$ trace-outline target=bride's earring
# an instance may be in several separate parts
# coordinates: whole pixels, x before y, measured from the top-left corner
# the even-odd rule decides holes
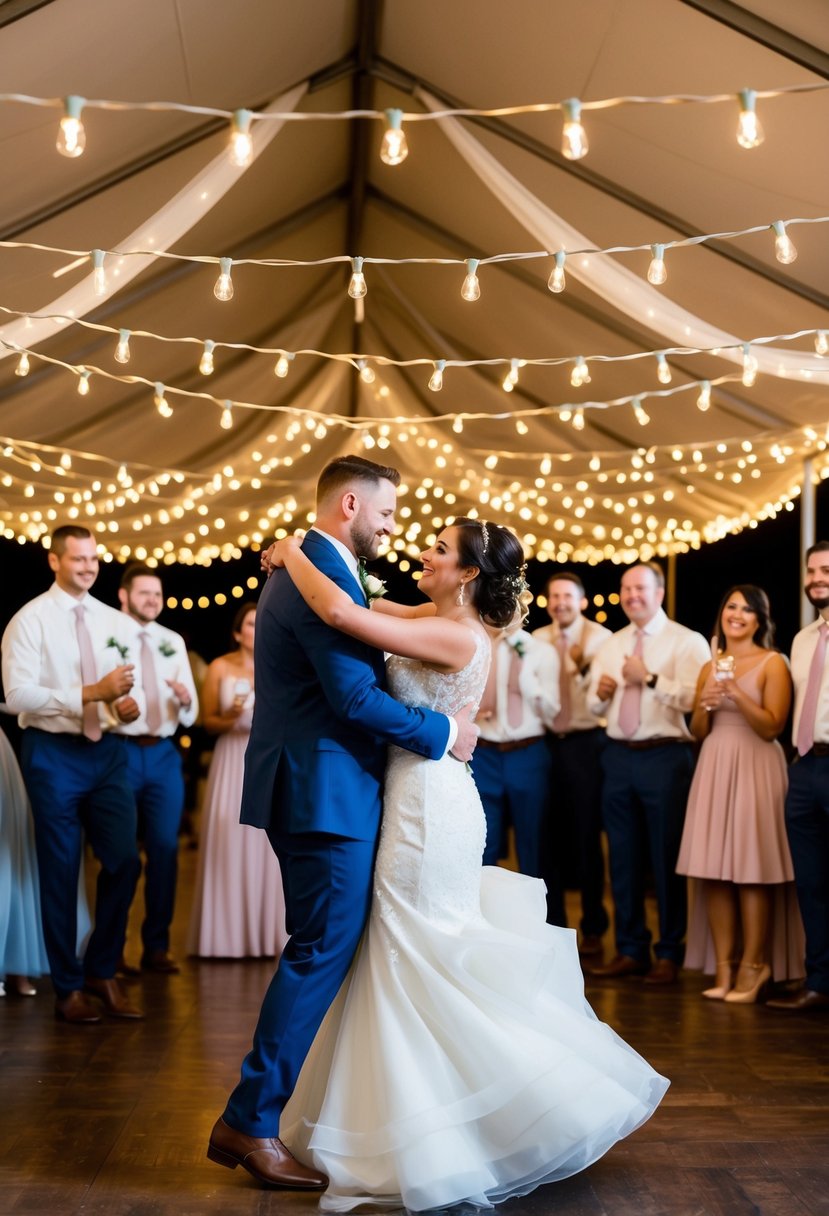
[[[463,607],[465,603],[464,583],[465,582],[461,581],[455,603],[459,607]]]

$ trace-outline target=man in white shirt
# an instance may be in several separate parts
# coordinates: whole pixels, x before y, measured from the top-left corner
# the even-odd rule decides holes
[[[471,766],[485,812],[487,829],[483,865],[495,865],[506,853],[505,841],[509,824],[513,825],[519,871],[533,877],[541,877],[541,838],[549,808],[551,762],[545,743],[545,726],[552,722],[558,710],[558,660],[556,654],[520,628],[520,623],[493,640],[491,668],[476,719],[480,731]]]
[[[603,819],[608,838],[612,888],[614,900],[617,954],[608,964],[587,968],[590,975],[608,977],[644,974],[647,985],[669,984],[676,980],[682,961],[687,916],[685,879],[675,872],[694,760],[691,738],[683,716],[692,709],[699,669],[711,657],[708,642],[700,635],[668,619],[661,606],[664,596],[664,574],[655,562],[630,567],[621,579],[621,605],[631,624],[610,637],[593,661],[588,702],[593,713],[606,715],[608,740],[603,755]],[[654,947],[656,962],[651,966],[651,934],[645,922],[645,881],[648,850],[656,889],[659,918],[659,938]]]
[[[156,622],[164,604],[161,579],[155,570],[138,564],[126,567],[119,590],[120,607],[138,626],[138,653],[145,708],[138,718],[117,728],[126,740],[128,778],[137,801],[139,835],[145,850],[145,918],[143,922],[141,968],[169,975],[181,970],[169,950],[170,927],[174,911],[177,874],[178,834],[185,799],[181,756],[172,739],[179,726],[190,727],[196,719],[198,704],[185,644],[180,635]],[[128,974],[137,969],[123,965]]]
[[[4,689],[9,710],[17,714],[23,730],[21,764],[34,817],[44,935],[55,992],[57,1017],[71,1023],[100,1022],[100,1008],[87,994],[98,996],[111,1016],[140,1019],[144,1015],[130,1003],[115,977],[126,934],[128,912],[140,870],[136,841],[136,809],[126,772],[126,747],[112,728],[120,713],[127,721],[141,711],[141,695],[121,701],[133,686],[133,664],[124,660],[135,648],[135,629],[130,621],[88,594],[99,573],[96,544],[88,529],[70,524],[53,531],[48,560],[56,579],[48,591],[23,606],[8,624],[2,640]],[[94,928],[82,962],[76,949],[78,879],[84,833],[102,866],[97,881]]]
[[[580,955],[602,954],[602,938],[610,924],[604,904],[605,869],[601,841],[601,799],[602,781],[601,758],[606,739],[603,720],[592,713],[586,702],[592,662],[604,642],[612,636],[611,631],[582,615],[588,606],[584,586],[576,572],[557,571],[550,579],[546,588],[547,610],[552,623],[534,631],[532,636],[554,648],[559,658],[559,712],[549,728],[547,740],[552,759],[555,795],[543,844],[542,871],[548,890],[548,918],[551,923],[567,926],[563,889],[570,870],[577,880],[581,896]]]
[[[790,770],[785,812],[787,833],[793,861],[798,899],[806,936],[806,980],[803,989],[767,1001],[767,1008],[791,1012],[829,1011],[829,665],[826,658],[829,639],[829,541],[820,541],[806,552],[805,594],[819,613],[818,619],[797,634],[792,644],[791,668],[795,691],[793,741],[798,754]]]

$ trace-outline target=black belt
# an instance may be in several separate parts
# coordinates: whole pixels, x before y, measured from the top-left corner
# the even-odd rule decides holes
[[[825,757],[829,756],[829,743],[821,742],[814,742],[808,754],[812,754],[818,757]]]
[[[129,741],[142,748],[152,747],[164,742],[164,737],[148,735],[140,735],[136,736],[123,736]]]
[[[536,736],[517,740],[508,740],[500,742],[479,738],[477,742],[477,747],[482,748],[487,748],[503,752],[507,752],[524,749],[538,742],[543,740],[543,736]]]
[[[589,734],[605,730],[601,727],[598,726],[594,727],[581,729],[575,728],[566,732],[557,732],[550,730],[547,732],[547,736],[558,741],[566,740],[575,736],[585,736]]]
[[[638,751],[648,750],[673,744],[690,744],[692,740],[674,736],[669,736],[665,737],[656,737],[640,740],[625,740],[613,738],[612,742],[616,743],[631,750]]]

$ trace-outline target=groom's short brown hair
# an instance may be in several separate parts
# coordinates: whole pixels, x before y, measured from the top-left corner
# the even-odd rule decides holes
[[[357,455],[350,455],[337,458],[329,463],[322,471],[317,484],[316,501],[318,507],[326,500],[338,492],[343,491],[354,481],[369,482],[376,486],[382,480],[387,480],[396,487],[400,484],[401,477],[397,469],[381,465]]]

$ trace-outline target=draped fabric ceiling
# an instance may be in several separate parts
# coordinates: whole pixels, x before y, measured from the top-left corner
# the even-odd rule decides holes
[[[829,226],[820,222],[789,226],[799,257],[787,266],[774,259],[773,220],[818,220],[829,212],[829,91],[804,89],[757,101],[766,142],[748,151],[735,142],[739,89],[785,90],[827,82],[829,29],[823,0],[789,0],[783,20],[774,0],[738,5],[726,0],[517,0],[507,7],[490,0],[312,0],[108,0],[7,0],[0,4],[0,80],[6,93],[310,114],[397,108],[409,113],[620,97],[731,94],[726,103],[620,105],[583,112],[590,153],[575,163],[561,156],[561,113],[404,121],[410,151],[404,163],[391,168],[378,158],[383,122],[373,119],[254,122],[255,161],[247,170],[228,166],[228,119],[178,111],[84,109],[87,150],[72,161],[54,151],[60,109],[7,100],[0,103],[0,308],[0,519],[6,535],[34,540],[71,517],[90,525],[111,556],[206,562],[307,522],[319,467],[335,455],[357,451],[403,471],[400,548],[416,549],[445,518],[470,512],[511,524],[538,557],[593,561],[678,552],[768,519],[798,495],[805,457],[818,478],[828,470],[829,360],[815,354],[815,331],[829,330]],[[666,250],[666,284],[646,283],[650,251],[579,254],[615,246],[645,246],[756,227],[764,231]],[[92,294],[90,259],[53,251],[106,250],[106,295]],[[220,256],[232,258],[233,299],[221,303],[213,294]],[[353,257],[363,257],[368,294],[358,305],[346,291]],[[546,285],[557,249],[567,249],[565,291],[553,295]],[[479,259],[480,300],[461,299],[466,258]],[[760,366],[753,387],[741,382],[745,342]],[[572,388],[569,374],[579,355],[587,359],[591,383]],[[129,365],[114,359],[120,329],[131,330]],[[212,376],[197,370],[205,340],[216,343]],[[657,381],[658,351],[668,351],[671,385]],[[446,360],[440,393],[427,388],[436,360]],[[319,265],[260,265],[262,261],[339,259]],[[712,382],[710,409],[696,405],[702,380]],[[162,418],[153,402],[161,385],[172,415]],[[279,350],[289,353],[287,376],[273,374]],[[501,386],[514,361],[519,378],[510,393]],[[518,251],[547,257],[486,262]],[[29,353],[29,375],[16,374],[21,350]]]

